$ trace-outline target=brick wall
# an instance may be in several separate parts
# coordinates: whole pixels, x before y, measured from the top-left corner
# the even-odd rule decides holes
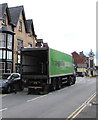
[[[17,52],[18,50],[17,49],[18,39],[23,40],[23,47],[27,47],[29,42],[30,43],[32,44],[32,47],[35,47],[35,40],[34,36],[30,36],[30,33],[26,33],[25,25],[22,13],[21,13],[19,18],[17,26],[14,28],[15,35],[14,36],[14,62],[13,69],[15,73],[15,65],[17,62]],[[22,23],[22,31],[23,32],[19,31],[19,23],[20,19]]]
[[[23,47],[27,47],[29,42],[31,45],[32,43],[32,47],[35,47],[35,38],[32,34],[31,36],[30,33],[26,33],[25,24],[23,17],[23,15],[24,14],[20,13],[20,16],[16,27],[14,27],[14,34],[15,32],[14,39],[14,49],[13,54],[14,58],[13,63],[13,72],[15,72],[15,65],[17,62],[17,53],[18,49],[17,51],[18,40],[17,39],[23,40]],[[3,14],[6,14],[6,24],[7,28],[8,28],[13,31],[12,28],[12,24],[11,26],[8,22],[8,17],[6,12]],[[22,32],[19,31],[19,23],[20,19],[22,23]],[[2,25],[2,21],[0,18],[0,27]]]

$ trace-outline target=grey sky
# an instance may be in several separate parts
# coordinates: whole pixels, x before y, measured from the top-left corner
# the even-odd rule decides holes
[[[96,0],[0,0],[0,3],[8,3],[8,6],[11,7],[16,6],[23,5],[24,7],[26,18],[27,19],[33,19],[34,23],[35,31],[38,37],[39,38],[41,38],[45,41],[43,42],[48,42],[48,43],[50,47],[70,54],[74,51],[81,52],[79,51],[84,51],[85,54],[88,54],[91,49],[95,52],[96,50]]]

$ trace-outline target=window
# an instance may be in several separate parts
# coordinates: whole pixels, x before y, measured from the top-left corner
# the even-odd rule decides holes
[[[0,33],[0,48],[5,48],[6,46],[6,33]]]
[[[7,58],[8,60],[12,60],[12,51],[7,51]]]
[[[11,73],[12,65],[12,63],[8,62],[7,63],[7,73]]]
[[[23,21],[19,20],[19,31],[22,32],[22,22]]]
[[[12,35],[8,34],[8,36],[7,47],[8,49],[12,49]]]
[[[18,53],[18,63],[20,63],[20,55]]]
[[[6,51],[4,49],[2,52],[3,57],[2,55],[2,59],[6,59]]]
[[[30,43],[28,43],[28,47],[32,47],[32,44]]]
[[[5,62],[0,62],[0,73],[5,73]]]
[[[4,50],[0,50],[0,59],[6,59],[6,51]]]
[[[3,19],[2,23],[3,21],[3,25],[6,25],[6,14],[4,14]]]
[[[18,43],[17,48],[18,52],[17,57],[17,63],[20,64],[21,59],[20,55],[20,51],[23,46],[23,40],[18,39]]]
[[[2,50],[0,50],[0,59],[2,59]]]
[[[23,40],[18,39],[18,41],[17,50],[20,51],[23,46]]]
[[[16,74],[11,75],[15,78],[19,78],[20,76],[17,74]]]

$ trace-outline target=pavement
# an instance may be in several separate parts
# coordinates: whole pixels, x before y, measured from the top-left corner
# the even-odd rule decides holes
[[[94,97],[86,107],[77,115],[76,119],[81,119],[82,120],[83,119],[84,120],[84,118],[88,120],[90,119],[91,120],[98,120],[98,95],[97,93],[96,97]]]

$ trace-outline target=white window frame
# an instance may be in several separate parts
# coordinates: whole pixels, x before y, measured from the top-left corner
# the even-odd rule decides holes
[[[6,59],[6,50],[2,50],[1,48],[0,52],[1,50],[0,55],[0,59]]]
[[[21,62],[21,56],[22,55],[18,54],[17,57],[18,60],[17,61],[20,65]]]
[[[22,32],[22,20],[19,20],[19,31]]]
[[[9,34],[7,36],[7,48],[12,50],[12,36],[13,35]]]
[[[12,60],[12,51],[7,51],[7,60]],[[11,53],[11,54],[10,54]],[[11,56],[10,55],[11,55]],[[11,58],[10,57],[11,57]]]

